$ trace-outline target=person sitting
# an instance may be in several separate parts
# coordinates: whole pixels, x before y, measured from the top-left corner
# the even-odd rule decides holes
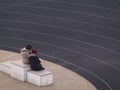
[[[37,71],[46,69],[44,67],[43,69],[41,62],[38,57],[37,55],[37,51],[36,50],[32,50],[32,54],[29,55],[29,63],[31,67],[31,69]]]
[[[32,46],[29,44],[24,47],[25,48],[20,49],[20,53],[22,57],[22,60],[24,64],[29,64],[28,55],[32,53]]]

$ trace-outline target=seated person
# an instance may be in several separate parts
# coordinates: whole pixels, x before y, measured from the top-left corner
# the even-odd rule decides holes
[[[22,57],[22,60],[24,64],[29,64],[28,55],[31,54],[32,50],[32,46],[28,44],[28,46],[27,44],[24,48],[20,49],[20,53]]]
[[[41,62],[38,57],[37,55],[37,51],[36,50],[32,50],[32,54],[29,55],[29,63],[31,67],[31,69],[37,71],[46,69],[44,67],[43,69]]]

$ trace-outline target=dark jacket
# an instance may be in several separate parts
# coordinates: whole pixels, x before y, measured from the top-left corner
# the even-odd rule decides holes
[[[30,54],[29,57],[29,63],[31,67],[31,69],[36,71],[43,70],[44,70],[44,69],[41,64],[41,62],[36,54]]]

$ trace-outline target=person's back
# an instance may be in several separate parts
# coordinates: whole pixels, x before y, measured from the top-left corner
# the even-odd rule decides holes
[[[34,50],[32,50],[32,54],[29,55],[29,63],[31,67],[31,69],[36,71],[43,70],[45,69],[43,68],[41,62],[38,57],[37,54],[38,53]]]
[[[22,60],[24,64],[28,64],[29,63],[28,56],[28,55],[32,53],[31,52],[32,46],[31,45],[27,45],[27,46],[21,49],[20,48],[20,53],[22,57]]]

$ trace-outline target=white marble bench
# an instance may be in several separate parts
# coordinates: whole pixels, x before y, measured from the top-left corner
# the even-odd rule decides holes
[[[12,77],[22,81],[26,81],[27,79],[26,75],[27,77],[27,71],[29,71],[31,69],[30,66],[31,65],[23,64],[22,60],[18,60],[16,61],[12,61],[11,64],[11,75]]]
[[[11,61],[7,61],[5,62],[1,62],[0,65],[0,71],[4,72],[8,74],[12,73],[11,72]]]
[[[33,84],[40,86],[44,86],[49,85],[53,83],[53,73],[49,71],[44,70],[40,71],[35,71],[31,70],[30,65],[24,64],[23,64],[22,60],[18,60],[14,61],[10,61],[2,62],[0,64],[0,71],[4,72],[11,75],[11,77],[15,78],[22,81],[26,81]]]
[[[45,70],[39,71],[31,71],[33,70],[27,72],[27,82],[40,86],[44,86],[49,85],[53,83],[53,73]]]

